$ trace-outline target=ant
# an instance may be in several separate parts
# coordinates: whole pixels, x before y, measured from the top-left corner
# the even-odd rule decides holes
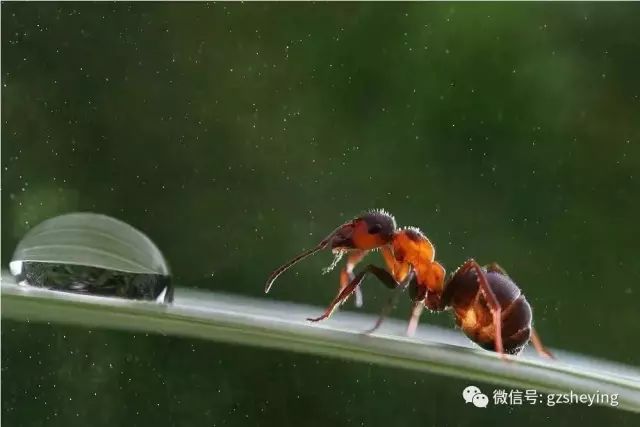
[[[492,350],[501,355],[519,353],[530,340],[539,354],[546,357],[554,357],[544,346],[531,324],[532,318],[531,307],[519,288],[502,268],[496,262],[482,267],[473,259],[466,260],[445,282],[445,269],[435,259],[435,247],[419,229],[412,227],[398,228],[394,217],[382,210],[372,210],[338,227],[315,247],[304,252],[274,271],[267,280],[265,292],[269,291],[275,280],[285,271],[303,259],[327,248],[331,249],[336,257],[326,272],[335,267],[345,253],[349,253],[345,267],[341,270],[339,293],[320,317],[306,319],[315,322],[326,319],[355,292],[357,305],[361,304],[360,286],[367,274],[373,274],[388,288],[398,291],[408,290],[413,304],[412,314],[406,334],[412,336],[417,328],[419,318],[425,307],[432,311],[452,310],[457,324],[470,339],[486,350]],[[370,264],[356,275],[352,271],[370,250],[381,249],[386,269]],[[396,291],[383,310],[369,334],[378,328],[395,304]]]

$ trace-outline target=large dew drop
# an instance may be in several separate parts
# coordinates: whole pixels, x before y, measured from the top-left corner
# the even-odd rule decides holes
[[[20,284],[71,292],[164,302],[171,302],[173,298],[173,289],[167,264],[162,254],[154,243],[144,234],[130,225],[108,216],[91,213],[73,213],[52,218],[41,223],[29,231],[18,245],[10,263],[10,270]]]

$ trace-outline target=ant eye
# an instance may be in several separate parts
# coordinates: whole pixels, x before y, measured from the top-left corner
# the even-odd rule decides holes
[[[382,226],[379,224],[374,224],[368,228],[368,232],[371,234],[375,234],[379,233],[382,229]]]

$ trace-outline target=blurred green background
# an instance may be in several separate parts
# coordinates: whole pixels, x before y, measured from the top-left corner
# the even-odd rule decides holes
[[[167,255],[177,284],[261,297],[268,272],[301,250],[315,244],[337,225],[368,208],[387,208],[401,224],[419,226],[437,246],[437,257],[450,271],[471,255],[483,263],[496,260],[510,272],[532,303],[537,327],[547,345],[638,366],[638,309],[640,188],[640,4],[526,4],[408,3],[404,4],[144,3],[2,3],[2,264],[5,269],[15,246],[27,230],[46,218],[71,211],[95,211],[122,219],[147,233]],[[2,417],[7,426],[79,425],[201,426],[242,425],[481,425],[509,420],[522,425],[633,424],[638,418],[611,409],[571,406],[473,409],[465,406],[460,394],[466,381],[342,361],[192,340],[2,321]],[[324,305],[335,295],[338,274],[319,275],[332,258],[323,253],[283,276],[268,298]],[[377,312],[387,293],[373,280],[365,286],[365,310]],[[450,315],[426,315],[423,322],[452,326]],[[406,318],[406,302],[394,315]]]

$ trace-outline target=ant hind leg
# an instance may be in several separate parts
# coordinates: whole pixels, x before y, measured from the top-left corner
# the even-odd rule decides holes
[[[555,359],[552,353],[543,345],[541,340],[535,329],[532,326],[530,340],[539,355],[546,358]]]
[[[463,273],[472,269],[475,270],[480,288],[485,297],[491,311],[495,328],[495,351],[502,357],[504,357],[504,350],[502,336],[502,308],[495,294],[490,286],[485,272],[479,264],[473,259],[468,259],[460,269],[458,273]]]

